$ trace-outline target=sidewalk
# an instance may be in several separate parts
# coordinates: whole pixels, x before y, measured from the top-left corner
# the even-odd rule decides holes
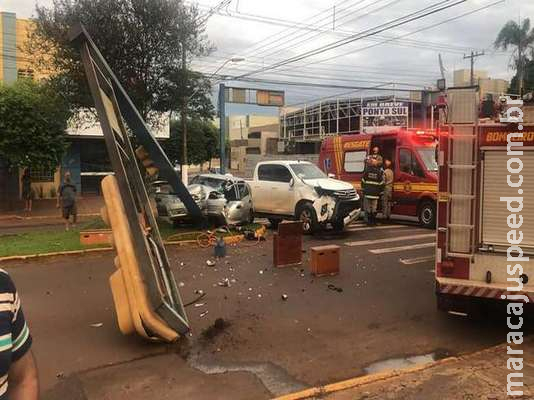
[[[16,211],[0,212],[0,234],[5,233],[22,233],[30,230],[47,229],[54,227],[60,227],[64,225],[64,221],[61,216],[61,210],[56,207],[56,199],[41,199],[33,201],[32,213],[23,212],[23,206]],[[78,218],[80,222],[100,213],[100,209],[104,204],[103,198],[99,196],[88,196],[77,199],[78,214]]]
[[[25,218],[33,218],[37,219],[42,218],[59,217],[60,213],[56,206],[57,200],[55,199],[34,199],[32,206],[32,210],[31,215],[24,211],[24,204],[21,200],[18,205],[17,209],[13,211],[4,211],[0,212],[0,221],[4,219]],[[78,213],[81,215],[86,214],[92,214],[99,213],[101,208],[104,204],[103,197],[99,196],[87,196],[83,197],[79,197],[77,200]]]
[[[294,400],[319,398],[330,400],[354,400],[358,399],[375,400],[393,399],[414,400],[446,400],[450,399],[465,400],[483,399],[488,400],[506,400],[507,374],[511,372],[507,368],[507,345],[500,345],[469,355],[446,359],[424,366],[420,366],[396,372],[386,372],[356,378],[280,397],[275,400]],[[523,350],[523,378],[514,381],[522,380],[524,384],[522,388],[517,386],[512,390],[523,390],[523,396],[515,396],[519,399],[531,399],[534,392],[534,338],[527,338],[522,345],[515,347]]]

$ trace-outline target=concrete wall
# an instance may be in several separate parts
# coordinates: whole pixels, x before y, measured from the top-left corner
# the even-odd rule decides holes
[[[318,165],[319,158],[319,154],[307,154],[303,155],[299,154],[287,155],[257,155],[247,154],[245,160],[245,169],[243,172],[245,178],[251,178],[253,174],[255,168],[258,162],[263,161],[286,160],[293,160],[308,161]]]

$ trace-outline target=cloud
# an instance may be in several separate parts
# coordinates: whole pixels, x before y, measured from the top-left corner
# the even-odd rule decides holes
[[[376,44],[376,40],[359,40],[336,49],[269,72],[254,75],[255,77],[282,80],[299,80],[337,85],[364,85],[363,81],[384,82],[393,81],[424,85],[432,84],[440,75],[438,56],[441,52],[446,69],[451,73],[454,69],[469,68],[469,61],[462,57],[472,49],[485,50],[486,55],[476,59],[476,68],[487,70],[492,77],[510,79],[514,72],[509,69],[509,55],[494,51],[492,44],[501,27],[510,19],[518,20],[519,16],[532,18],[534,26],[534,2],[521,0],[507,0],[503,3],[480,12],[407,37],[411,41],[403,46],[389,43],[366,49],[361,49]],[[231,56],[238,55],[247,58],[243,63],[226,66],[224,73],[234,75],[252,71],[333,42],[342,38],[340,32],[361,32],[435,3],[438,0],[336,0],[336,22],[331,14],[334,1],[318,0],[253,0],[243,1],[234,0],[224,12],[234,15],[234,17],[214,15],[210,18],[207,29],[209,39],[217,46],[217,51],[206,59],[196,61],[193,65],[206,72],[213,71]],[[492,3],[497,0],[469,0],[463,4],[380,34],[390,36],[402,35]],[[338,89],[292,87],[286,87],[289,100],[301,100],[345,91]],[[33,0],[4,0],[3,10],[16,12],[20,17],[30,17],[35,7]],[[275,24],[276,20],[297,21],[320,30],[331,30],[334,26],[337,32],[319,32],[291,29]],[[201,9],[219,4],[220,0],[202,0]],[[41,5],[50,5],[52,0],[40,0]],[[325,57],[331,60],[320,63]],[[416,40],[419,47],[412,46]],[[268,23],[258,21],[270,19]],[[430,42],[435,45],[423,45]]]

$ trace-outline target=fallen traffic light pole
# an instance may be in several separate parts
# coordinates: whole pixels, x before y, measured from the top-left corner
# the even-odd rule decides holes
[[[169,182],[194,218],[202,219],[200,210],[183,184],[163,151],[148,129],[139,113],[87,32],[81,25],[71,31],[71,42],[80,52],[90,90],[93,97],[114,175],[103,178],[102,187],[106,206],[102,216],[112,229],[114,246],[118,252],[115,261],[117,270],[109,277],[120,330],[125,334],[137,333],[146,338],[171,342],[189,331],[189,324],[159,231],[143,179],[142,170],[151,171]],[[126,125],[143,148],[134,149]],[[142,158],[142,168],[137,158]]]

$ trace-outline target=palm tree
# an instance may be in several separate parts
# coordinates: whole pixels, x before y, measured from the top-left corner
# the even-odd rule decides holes
[[[534,44],[534,28],[531,30],[530,18],[525,18],[522,23],[518,23],[512,20],[508,21],[499,33],[494,43],[495,49],[502,49],[506,51],[510,47],[515,47],[512,57],[512,65],[517,71],[519,86],[519,92],[522,96],[524,85],[524,66],[526,65],[527,57],[527,50],[533,48]]]

